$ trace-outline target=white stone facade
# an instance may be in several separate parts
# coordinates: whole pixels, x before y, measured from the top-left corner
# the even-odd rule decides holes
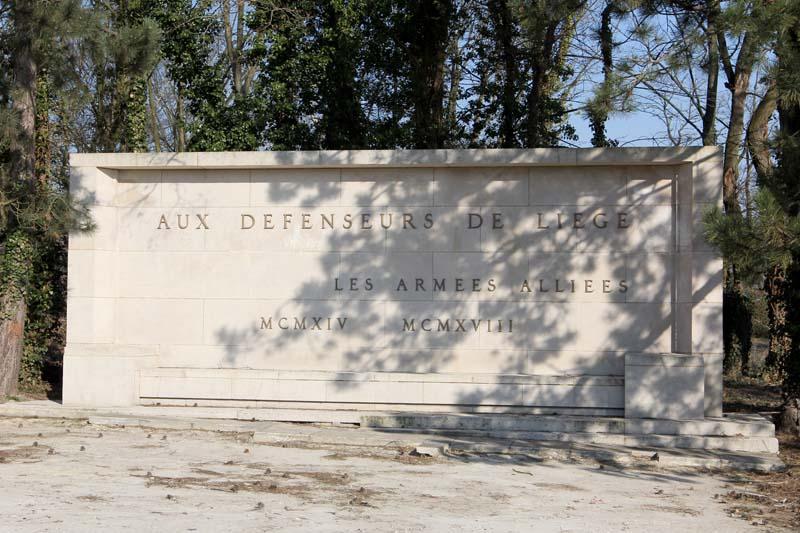
[[[71,193],[90,207],[96,230],[70,236],[67,346],[64,362],[64,404],[93,406],[163,404],[298,406],[373,409],[610,414],[662,418],[696,418],[721,414],[722,306],[722,260],[702,239],[702,213],[721,202],[721,154],[717,148],[582,149],[284,152],[71,155]]]

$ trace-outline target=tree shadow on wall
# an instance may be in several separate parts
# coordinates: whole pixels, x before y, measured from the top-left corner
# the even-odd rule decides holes
[[[663,353],[676,350],[675,283],[676,210],[673,204],[675,167],[660,167],[656,181],[635,168],[592,167],[580,169],[532,168],[491,168],[421,168],[252,172],[251,185],[263,192],[262,206],[251,208],[259,224],[250,231],[288,235],[270,254],[303,259],[300,266],[281,260],[266,275],[288,280],[274,297],[261,302],[263,311],[244,328],[228,323],[214,331],[215,342],[225,350],[220,367],[333,372],[324,400],[339,403],[393,403],[408,390],[408,403],[470,411],[479,406],[498,412],[523,412],[534,407],[545,411],[579,407],[619,410],[623,407],[622,384],[625,352]],[[365,373],[419,374],[402,385],[365,379]],[[274,229],[262,229],[265,214],[272,213]],[[553,201],[560,187],[565,201]],[[285,230],[283,213],[292,213]],[[295,319],[306,321],[296,329]],[[345,229],[347,214],[352,225]]]

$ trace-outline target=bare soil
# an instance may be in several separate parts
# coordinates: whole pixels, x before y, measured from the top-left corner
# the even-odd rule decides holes
[[[417,456],[401,446],[374,448],[358,445],[303,446],[299,443],[272,445],[255,443],[244,434],[197,431],[169,431],[127,427],[101,427],[74,420],[0,418],[0,529],[17,532],[48,531],[271,531],[453,531],[657,531],[696,530],[739,532],[765,530],[732,514],[734,504],[719,496],[746,482],[720,473],[621,468],[590,461],[562,462],[498,455]],[[777,521],[769,531],[782,530]],[[351,428],[355,443],[359,431]]]
[[[780,445],[780,456],[787,467],[785,471],[771,474],[743,473],[732,477],[725,493],[719,495],[718,499],[726,504],[731,515],[755,524],[767,526],[767,528],[785,528],[792,531],[800,531],[800,439],[794,436],[778,434]],[[724,411],[729,412],[760,412],[768,415],[777,412],[782,402],[779,387],[755,378],[726,379],[724,393]]]

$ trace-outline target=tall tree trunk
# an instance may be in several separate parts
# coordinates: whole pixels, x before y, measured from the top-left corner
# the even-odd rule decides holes
[[[185,115],[183,97],[183,92],[179,83],[176,90],[176,117],[174,127],[174,132],[176,147],[176,152],[182,152],[186,150],[186,142]]]
[[[731,109],[723,159],[723,201],[725,212],[728,216],[741,216],[741,211],[738,199],[738,172],[744,127],[744,117],[747,94],[756,54],[756,40],[750,32],[746,33],[742,41],[736,61],[735,68],[727,45],[724,32],[719,31],[717,40],[720,56],[727,79],[726,86],[731,94]],[[726,350],[729,362],[734,355],[740,356],[740,371],[744,374],[748,373],[751,343],[752,319],[747,298],[744,293],[734,264],[728,264],[725,285],[726,298],[723,305],[723,326],[732,334],[725,338],[736,340],[734,344],[727,344]]]
[[[124,120],[124,138],[120,148],[124,151],[143,152],[148,151],[147,134],[147,92],[146,79],[140,76],[132,77],[124,76],[122,99],[125,103],[123,112]]]
[[[720,33],[718,43],[726,69],[728,80],[726,85],[731,93],[731,111],[725,145],[723,165],[723,200],[726,214],[736,214],[740,213],[737,190],[738,171],[744,126],[745,105],[753,67],[755,60],[755,40],[751,33],[746,33],[743,39],[734,70],[728,50],[724,35]]]
[[[150,122],[151,136],[154,143],[155,152],[161,152],[161,132],[158,119],[158,112],[155,94],[155,89],[152,78],[149,78],[147,83],[148,103]]]
[[[710,0],[707,4],[707,28],[706,37],[708,56],[707,76],[705,106],[702,117],[702,142],[704,146],[716,146],[716,130],[715,126],[717,107],[717,100],[720,60],[718,40],[717,19],[720,9],[719,0]]]
[[[746,142],[760,185],[765,185],[772,173],[772,163],[769,142],[769,122],[777,108],[778,98],[776,80],[771,80],[766,92],[754,110],[747,128]]]
[[[26,314],[26,303],[24,298],[11,295],[4,295],[0,300],[2,307],[3,317],[0,321],[0,400],[17,392],[24,337],[24,330]]]
[[[557,22],[548,22],[540,39],[535,39],[533,49],[531,50],[532,76],[531,88],[527,96],[526,139],[526,147],[531,148],[546,146],[551,144],[544,133],[546,129],[546,118],[543,113],[544,107],[544,99],[549,95],[547,91],[550,71],[552,67],[552,55],[555,44]]]
[[[443,146],[447,136],[444,127],[444,72],[447,46],[449,41],[449,29],[454,6],[452,0],[414,0],[410,5],[409,36],[411,70],[412,140],[414,148],[439,148]]]
[[[785,270],[781,267],[777,266],[770,269],[765,275],[764,288],[769,326],[768,352],[765,361],[765,368],[772,376],[782,378],[785,374],[786,358],[791,348],[791,337],[787,328],[787,318],[786,299],[788,287]]]
[[[345,10],[354,8],[348,6],[340,7],[330,4],[323,9],[322,19],[326,30],[322,39],[322,47],[329,51],[325,71],[325,82],[321,91],[323,100],[321,104],[322,111],[323,149],[357,149],[365,147],[364,118],[356,80],[357,42],[350,34],[354,31],[346,26],[351,23]]]
[[[784,402],[782,413],[777,424],[782,430],[800,434],[800,251],[795,247],[792,257],[792,263],[787,270],[788,292],[786,305],[787,313],[786,321],[792,339],[790,352],[785,359],[785,371],[782,387]],[[800,172],[800,102],[795,98],[781,98],[778,103],[778,107],[782,142],[779,155],[779,166],[777,170],[781,175],[785,193],[789,200],[788,215],[794,217],[800,216],[800,181],[797,176]],[[782,41],[777,48],[778,64],[784,68],[800,64],[800,30],[796,25],[782,36]],[[797,88],[791,87],[779,86],[779,95]],[[788,84],[793,79],[789,75]]]
[[[593,132],[592,145],[596,147],[606,147],[611,146],[606,133],[606,125],[611,104],[610,100],[611,78],[613,71],[613,47],[612,16],[617,12],[614,0],[608,0],[601,14],[601,22],[598,34],[603,70],[603,80],[601,98],[589,111],[590,126]]]
[[[458,118],[457,114],[462,76],[462,64],[461,51],[458,34],[451,37],[449,54],[451,61],[449,72],[449,86],[446,109],[446,131],[455,131]]]
[[[38,70],[34,55],[32,38],[36,33],[34,12],[35,0],[21,0],[11,5],[11,17],[14,28],[12,63],[13,75],[12,109],[18,121],[16,138],[11,150],[11,179],[17,181],[27,194],[34,195],[36,190],[35,167],[36,82]],[[5,240],[1,243],[0,272],[0,397],[15,393],[23,347],[26,310],[25,290],[28,280],[30,263],[29,258],[30,238],[23,230],[13,230],[4,236]]]
[[[495,31],[495,36],[501,59],[503,71],[501,98],[501,121],[499,135],[500,147],[505,148],[517,147],[515,126],[517,111],[516,91],[517,87],[517,66],[516,51],[514,43],[514,22],[507,0],[489,0],[488,9]]]

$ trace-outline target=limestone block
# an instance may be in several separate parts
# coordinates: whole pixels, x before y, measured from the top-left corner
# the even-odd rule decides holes
[[[343,363],[345,370],[364,372],[368,371],[401,372],[422,374],[433,373],[477,373],[490,374],[513,373],[525,374],[527,352],[523,350],[471,349],[402,349],[389,346],[381,349],[371,351],[360,357],[345,357]]]
[[[534,149],[478,149],[440,150],[435,152],[443,152],[448,165],[467,166],[525,165],[539,164],[540,165],[575,164],[578,150],[568,148],[555,150],[544,148],[536,148]]]
[[[435,206],[519,206],[528,205],[528,168],[502,167],[454,168],[435,169],[434,174]]]
[[[525,373],[537,375],[593,375],[606,376],[615,375],[619,376],[624,375],[624,352],[618,351],[580,351],[562,350],[558,351],[528,350],[527,360],[528,360]]]
[[[333,380],[325,383],[325,401],[334,402],[363,403],[410,403],[419,404],[426,403],[423,392],[425,383],[417,382],[365,382]]]
[[[114,205],[114,198],[116,193],[117,183],[116,179],[117,171],[100,169],[95,167],[72,167],[70,170],[70,193],[77,203],[87,206],[109,206]]]
[[[336,298],[335,279],[338,274],[339,254],[304,253],[294,254],[283,252],[245,252],[235,255],[222,252],[119,252],[119,297],[180,298],[290,298],[309,299]]]
[[[587,301],[598,302],[627,300],[634,285],[627,273],[627,259],[625,254],[616,252],[561,253],[543,252],[530,252],[529,257],[529,268],[526,276],[522,276],[512,271],[511,279],[506,282],[516,298],[540,301]],[[504,256],[496,253],[491,255],[496,260]],[[521,280],[528,280],[527,286],[523,288]]]
[[[482,209],[484,222],[481,228],[481,250],[488,251],[523,249],[527,251],[566,252],[632,251],[649,252],[669,252],[673,249],[672,207],[664,205],[632,207],[602,206],[567,206],[551,205],[534,208],[503,208],[497,224],[493,224],[493,216],[497,209],[487,208]]]
[[[717,253],[695,253],[691,255],[691,273],[692,292],[691,301],[694,303],[708,303],[721,304],[723,296],[723,262],[721,256]]]
[[[722,306],[719,304],[694,304],[692,312],[692,353],[721,353],[724,351],[722,333],[723,329],[722,318]]]
[[[459,207],[437,207],[433,208],[411,208],[400,210],[392,210],[392,226],[386,230],[386,251],[450,252],[481,251],[481,228],[469,228],[469,219],[470,213],[478,213],[479,209],[474,209]],[[412,221],[416,226],[416,230],[407,224],[404,228],[403,222],[404,216],[412,216]],[[426,229],[426,224],[431,229]]]
[[[113,201],[113,205],[121,207],[158,207],[162,205],[162,170],[119,170],[117,178],[117,185]]]
[[[425,382],[423,386],[424,404],[455,405],[526,405],[524,385],[514,384],[480,383],[447,383]]]
[[[323,273],[320,279],[325,281],[325,287],[330,286],[332,297],[347,300],[363,299],[372,300],[378,299],[397,300],[432,300],[437,296],[433,283],[433,254],[426,252],[393,252],[384,254],[356,253],[341,253],[337,277],[330,276],[334,268],[327,269],[327,273]],[[339,290],[334,291],[334,284]],[[451,286],[451,295],[454,290]]]
[[[68,251],[68,284],[67,291],[69,296],[76,297],[95,297],[108,298],[117,296],[116,255],[113,251],[75,250]]]
[[[113,343],[115,338],[115,300],[111,298],[68,296],[67,305],[67,320],[66,337],[68,343]]]
[[[100,206],[94,206],[88,211],[94,225],[94,228],[90,230],[75,230],[69,233],[69,250],[115,250],[117,241],[118,228],[117,211],[114,207]]]
[[[122,356],[112,352],[105,356],[95,354],[84,356],[73,353],[64,357],[63,402],[64,406],[132,406],[137,404],[139,399],[137,373],[140,369],[155,365],[157,361],[157,354],[130,357]]]
[[[237,366],[257,366],[261,368],[270,368],[270,362],[282,358],[286,358],[280,369],[290,365],[289,354],[306,353],[308,357],[328,359],[346,356],[356,357],[384,344],[383,317],[384,302],[356,300],[340,302],[336,300],[311,300],[294,302],[279,300],[220,300],[205,300],[202,322],[204,331],[202,340],[196,344],[224,346],[229,347],[230,357],[236,357]]]
[[[379,207],[398,206],[433,206],[433,168],[408,168],[402,169],[382,168],[380,169],[343,169],[341,175],[341,206],[350,206]]]
[[[188,376],[184,377],[172,376],[149,376],[141,375],[140,380],[140,398],[175,398],[198,399],[211,399],[226,400],[232,398],[232,379],[224,377],[214,377]]]
[[[203,337],[203,301],[186,299],[163,299],[123,298],[116,301],[116,341],[125,344],[201,344]]]
[[[211,228],[200,235],[205,238],[202,247],[208,250],[233,252],[274,250],[279,251],[369,251],[382,252],[386,246],[386,230],[383,226],[400,220],[401,216],[379,209],[330,207],[326,208],[261,208],[222,209],[212,208],[203,209]],[[421,221],[424,216],[421,212],[416,220]]]
[[[322,381],[277,379],[257,379],[252,378],[232,379],[231,398],[246,398],[256,400],[324,402],[326,397],[326,383]]]
[[[184,208],[152,208],[120,207],[116,209],[119,230],[115,249],[122,251],[171,251],[194,250],[202,249],[206,232],[197,216],[207,214],[206,210],[197,212]],[[209,217],[209,223],[213,222],[213,218]]]
[[[630,253],[625,256],[624,274],[615,276],[618,280],[620,277],[627,281],[628,290],[623,294],[625,302],[671,302],[674,283],[678,281],[674,276],[674,255],[663,253]]]
[[[433,276],[439,283],[438,287],[444,289],[431,293],[432,299],[441,300],[476,300],[499,301],[537,298],[538,293],[524,293],[520,290],[524,280],[532,279],[529,275],[529,255],[520,249],[506,253],[462,252],[438,252],[433,254]],[[561,270],[558,275],[568,276]],[[432,291],[429,285],[428,292]]]
[[[575,407],[594,407],[617,408],[624,408],[625,402],[625,389],[623,384],[623,380],[620,379],[618,384],[610,385],[595,383],[589,383],[583,384],[573,387],[572,396]]]
[[[232,152],[203,152],[195,154],[196,158],[196,165],[186,165],[209,169],[217,168],[232,168],[273,167],[277,168],[294,166],[315,165],[320,162],[320,151],[249,151],[245,152],[239,151]]]
[[[674,354],[628,353],[625,360],[625,417],[631,418],[703,419],[704,415],[704,366],[702,357]]]
[[[722,171],[723,167],[722,150],[720,147],[705,147],[698,155],[698,159],[694,162],[693,183],[693,201],[698,204],[702,204],[707,203],[722,206]]]
[[[390,347],[406,349],[442,349],[455,350],[475,348],[479,347],[479,333],[469,322],[470,317],[479,317],[479,301],[443,301],[439,302],[401,301],[388,301],[385,305],[383,318],[384,328],[384,342]],[[485,319],[477,328],[486,327],[488,319]],[[461,324],[456,321],[463,320]]]
[[[273,170],[251,170],[250,206],[287,206],[308,208],[326,206],[339,206],[341,199],[341,169],[295,169]]]
[[[440,166],[447,163],[452,154],[452,150],[329,150],[317,152],[317,166],[329,167],[358,168],[356,167],[370,168],[392,166],[400,167],[435,166]]]
[[[166,152],[158,153],[143,152],[132,154],[113,154],[124,161],[119,163],[121,167],[130,165],[125,156],[133,156],[134,164],[137,167],[175,167],[198,166],[199,154],[190,152]]]
[[[629,205],[672,205],[675,201],[675,182],[677,175],[677,167],[669,166],[637,166],[628,168],[627,196]]]
[[[628,203],[626,196],[626,183],[627,169],[623,167],[596,167],[560,167],[530,168],[530,189],[529,193],[530,205],[542,206],[561,205],[565,206],[570,205],[624,205]]]
[[[170,170],[162,172],[162,206],[167,207],[192,207],[196,208],[207,207],[245,207],[249,205],[250,197],[250,170],[231,170]]]
[[[712,204],[694,204],[692,214],[692,229],[691,233],[692,237],[692,251],[699,252],[715,253],[716,249],[705,240],[705,226],[703,222],[703,216],[715,206]]]
[[[718,417],[722,416],[723,410],[723,353],[707,353],[705,354],[697,354],[702,356],[704,362],[705,374],[705,394],[704,409],[706,417]]]

